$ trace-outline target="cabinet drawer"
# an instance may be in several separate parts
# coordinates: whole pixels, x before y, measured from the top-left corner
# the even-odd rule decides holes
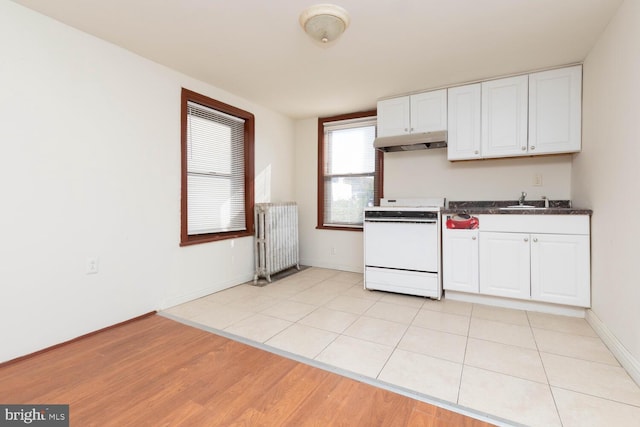
[[[483,231],[527,233],[568,234],[575,234],[588,235],[590,232],[589,219],[589,215],[535,215],[517,214],[511,215],[507,214],[499,215],[479,215],[479,229]]]
[[[439,289],[439,279],[437,273],[429,273],[389,269],[370,267],[365,267],[365,288],[372,290],[380,290],[399,293],[439,298],[440,294]]]

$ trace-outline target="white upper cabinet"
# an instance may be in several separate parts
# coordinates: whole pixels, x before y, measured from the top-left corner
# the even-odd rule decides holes
[[[528,131],[528,75],[482,82],[482,136],[481,143],[482,157],[507,157],[524,155],[528,153],[527,135]]]
[[[396,98],[378,101],[377,106],[377,136],[382,137],[406,134],[410,133],[410,100],[408,96]]]
[[[447,154],[449,160],[477,159],[481,158],[481,84],[477,83],[448,89],[448,143]]]
[[[447,129],[447,89],[434,91],[378,101],[377,106],[377,135],[381,137],[445,130]]]
[[[439,90],[412,95],[410,98],[411,108],[411,133],[416,133],[447,130],[447,89]]]
[[[581,148],[582,88],[582,65],[568,67],[427,92],[379,101],[377,105],[378,121],[377,135],[382,137],[444,130],[448,130],[448,161],[579,152]]]
[[[565,68],[529,74],[529,154],[543,154],[581,151],[581,105],[582,65]]]

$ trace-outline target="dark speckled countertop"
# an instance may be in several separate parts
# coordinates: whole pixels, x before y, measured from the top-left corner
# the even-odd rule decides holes
[[[593,211],[589,209],[572,208],[570,200],[549,200],[549,208],[544,208],[544,200],[525,200],[525,205],[531,205],[535,208],[523,208],[505,209],[507,206],[518,205],[518,200],[511,201],[448,201],[448,207],[441,210],[442,214],[504,214],[545,215],[592,215]]]

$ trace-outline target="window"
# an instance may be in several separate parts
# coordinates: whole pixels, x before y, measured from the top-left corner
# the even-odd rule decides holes
[[[376,133],[376,111],[364,112],[318,119],[318,228],[354,230],[362,230],[364,207],[377,205],[382,194],[383,153],[372,148]]]
[[[181,104],[182,151],[181,245],[185,245],[253,235],[253,172],[254,116],[250,113],[182,88],[182,106]]]

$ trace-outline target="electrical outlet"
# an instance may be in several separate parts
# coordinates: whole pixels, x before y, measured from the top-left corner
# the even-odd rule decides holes
[[[336,251],[335,247],[331,247],[330,252],[331,256],[335,256],[336,255]]]
[[[86,260],[86,274],[97,274],[99,270],[99,262],[97,257],[88,257]]]
[[[533,183],[532,181],[533,186],[542,186],[543,184],[542,175],[540,174],[535,174],[533,178]]]

